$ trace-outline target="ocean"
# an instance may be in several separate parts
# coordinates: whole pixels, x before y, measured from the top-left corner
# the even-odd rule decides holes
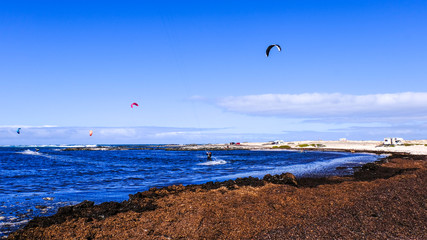
[[[123,201],[128,199],[128,195],[147,190],[152,187],[161,187],[176,184],[198,184],[214,181],[222,181],[250,176],[262,178],[265,174],[279,174],[285,172],[292,172],[296,177],[307,176],[344,175],[353,173],[353,167],[378,160],[381,156],[370,154],[356,153],[308,151],[303,152],[282,150],[262,151],[236,150],[212,151],[212,161],[207,161],[205,151],[177,151],[168,149],[163,145],[140,145],[141,150],[73,151],[63,151],[66,146],[18,146],[0,147],[0,238],[6,236],[12,231],[24,226],[28,221],[37,216],[48,216],[54,214],[60,207],[79,203],[85,200],[93,201],[97,204],[108,201]]]

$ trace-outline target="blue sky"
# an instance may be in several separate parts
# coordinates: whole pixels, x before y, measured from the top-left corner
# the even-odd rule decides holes
[[[384,137],[395,136],[410,139],[427,139],[427,1],[312,1],[296,0],[292,1],[89,1],[0,1],[0,144],[145,143],[207,143],[211,142],[324,139],[332,140],[344,137],[361,140],[380,140]],[[265,48],[272,43],[281,44],[283,52],[273,51],[269,58],[265,58]],[[131,102],[139,102],[140,108],[130,108]],[[23,127],[22,135],[16,135],[16,127]],[[89,128],[94,130],[94,136],[88,137]]]

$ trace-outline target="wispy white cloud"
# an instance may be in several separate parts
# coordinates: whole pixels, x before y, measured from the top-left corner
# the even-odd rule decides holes
[[[214,128],[210,129],[206,128],[188,128],[166,127],[80,127],[53,127],[49,126],[45,127],[37,126],[33,127],[27,126],[21,129],[21,134],[17,134],[15,126],[0,126],[0,145],[45,144],[72,144],[76,143],[83,144],[114,143],[183,143],[192,142],[196,140],[201,141],[205,141],[201,133],[218,130]],[[89,130],[93,130],[93,135],[89,137]]]
[[[363,118],[367,117],[374,118],[392,117],[407,118],[418,118],[427,116],[427,92],[404,92],[402,93],[376,94],[362,95],[354,95],[338,93],[314,93],[292,94],[269,94],[242,96],[233,96],[220,99],[216,102],[218,106],[228,111],[246,114],[272,116],[280,116],[300,118],[319,118],[342,117],[350,117]]]
[[[163,132],[154,134],[155,137],[161,137],[176,136],[187,134],[189,133],[187,132],[176,132],[172,131],[174,132]]]
[[[325,131],[284,131],[282,136],[284,139],[299,140],[316,140],[320,139],[325,140],[337,140],[344,137],[349,139],[356,140],[374,140],[381,141],[385,137],[401,137],[408,140],[415,139],[426,139],[427,133],[427,123],[421,123],[417,124],[415,123],[413,124],[394,124],[387,126],[356,126],[340,128],[332,128]]]
[[[28,125],[0,125],[0,128],[53,128],[58,126],[55,125],[42,125],[38,126]]]
[[[322,130],[301,130],[297,131],[280,129],[275,133],[254,133],[249,131],[244,133],[227,133],[214,131],[219,129],[182,128],[164,127],[125,127],[127,128],[113,127],[106,128],[98,127],[89,128],[79,127],[64,127],[28,128],[18,135],[15,130],[11,130],[11,128],[0,128],[0,145],[20,145],[43,144],[123,144],[164,143],[224,143],[232,141],[269,141],[277,139],[283,139],[287,141],[302,140],[337,140],[343,137],[356,140],[380,140],[384,137],[396,136],[408,139],[424,139],[427,134],[427,123],[421,123],[417,124],[405,124],[382,126],[357,126],[339,127]],[[89,134],[89,129],[93,129],[94,133],[92,137]],[[279,126],[279,129],[284,126]]]
[[[98,134],[104,137],[113,137],[111,136],[118,137],[134,137],[138,135],[137,130],[138,129],[132,128],[101,128],[95,130],[97,134]]]
[[[208,98],[203,96],[198,95],[194,95],[190,97],[189,96],[189,100],[201,101],[205,101],[209,100]]]
[[[390,136],[403,136],[407,138],[412,138],[425,139],[427,135],[427,123],[425,122],[423,123],[418,123],[398,124],[394,124],[387,126],[376,126],[372,127],[368,126],[355,126],[346,128],[342,128],[330,129],[330,131],[335,132],[344,132],[361,133],[368,134],[374,136],[379,136],[383,135]]]

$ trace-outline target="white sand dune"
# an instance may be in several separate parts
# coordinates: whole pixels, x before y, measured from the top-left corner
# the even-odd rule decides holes
[[[193,149],[215,148],[222,149],[251,149],[256,150],[279,149],[280,146],[289,146],[290,150],[303,149],[311,150],[313,149],[337,151],[351,151],[362,152],[360,151],[375,152],[406,153],[417,155],[427,155],[427,140],[405,140],[403,145],[384,146],[382,141],[354,141],[350,140],[340,141],[324,141],[320,140],[318,141],[296,141],[286,142],[282,144],[274,144],[270,142],[250,142],[240,143],[239,145],[221,144],[215,144],[192,146]]]

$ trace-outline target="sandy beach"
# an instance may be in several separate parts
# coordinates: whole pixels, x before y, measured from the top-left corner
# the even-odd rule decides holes
[[[187,150],[198,150],[221,149],[241,149],[264,150],[278,149],[301,150],[337,151],[352,151],[359,152],[382,153],[407,153],[413,155],[427,155],[427,140],[405,140],[402,145],[384,145],[382,141],[352,141],[348,140],[336,141],[325,141],[320,140],[316,141],[298,141],[284,142],[279,144],[275,144],[272,142],[245,142],[237,144],[216,144],[183,146],[180,148]]]
[[[137,193],[130,196],[129,200],[119,203],[110,202],[97,205],[87,201],[78,205],[61,208],[54,216],[34,219],[23,229],[11,234],[8,239],[427,239],[427,192],[426,188],[427,172],[427,141],[423,141],[405,141],[406,145],[398,146],[381,146],[382,142],[376,141],[309,141],[287,142],[280,144],[262,143],[218,144],[206,146],[182,146],[182,148],[201,148],[205,149],[232,148],[276,150],[283,146],[290,146],[290,150],[355,151],[385,153],[390,153],[388,157],[379,162],[366,164],[351,176],[339,177],[293,179],[292,173],[275,176],[267,176],[263,179],[247,178],[188,186],[174,186]]]

